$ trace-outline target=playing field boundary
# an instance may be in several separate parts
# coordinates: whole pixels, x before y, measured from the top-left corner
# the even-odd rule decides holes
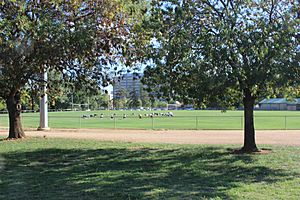
[[[49,114],[49,127],[53,128],[88,129],[139,129],[172,130],[242,130],[244,126],[244,119],[242,111],[228,111],[224,113],[220,111],[201,110],[193,111],[172,111],[173,115],[171,116],[166,116],[170,111],[127,111],[97,111],[51,112]],[[300,112],[275,111],[255,111],[255,126],[256,130],[300,130]],[[39,113],[23,113],[21,117],[22,124],[24,128],[37,128],[39,125]],[[8,127],[8,114],[0,114],[0,127]]]

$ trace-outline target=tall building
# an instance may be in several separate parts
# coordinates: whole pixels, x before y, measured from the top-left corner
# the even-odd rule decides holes
[[[142,85],[141,80],[140,80],[143,74],[138,74],[128,73],[114,78],[113,93],[113,98],[116,99],[127,97],[129,97],[132,92],[135,92],[135,96],[136,94],[139,98],[141,94]]]

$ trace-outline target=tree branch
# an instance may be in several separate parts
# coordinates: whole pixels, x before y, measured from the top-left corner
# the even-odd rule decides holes
[[[206,4],[216,12],[220,19],[224,19],[224,17],[222,13],[218,11],[216,7],[209,2],[209,0],[203,2]]]
[[[269,13],[269,24],[273,23],[272,22],[272,17],[274,9],[274,0],[271,0],[271,9]]]

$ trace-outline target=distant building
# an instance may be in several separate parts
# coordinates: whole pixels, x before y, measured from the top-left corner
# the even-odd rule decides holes
[[[128,73],[114,78],[113,93],[113,99],[117,99],[127,97],[133,92],[134,92],[139,98],[141,94],[142,86],[141,80],[142,74],[138,74]]]
[[[265,99],[260,102],[259,103],[259,109],[262,110],[285,110],[296,111],[296,110],[300,111],[300,98],[297,98],[293,100],[289,101],[287,99],[283,98],[274,98],[270,99]]]

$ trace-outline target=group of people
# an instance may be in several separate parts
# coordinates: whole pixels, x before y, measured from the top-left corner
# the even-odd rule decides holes
[[[175,115],[171,112],[166,112],[168,113],[153,113],[147,114],[147,113],[143,115],[142,114],[138,114],[138,118],[141,119],[144,117],[150,117],[150,118],[162,116],[160,117],[172,117]],[[82,118],[89,118],[96,117],[99,115],[95,114],[91,114],[89,115],[82,115]],[[117,116],[116,113],[114,113],[110,115],[110,119],[114,119]],[[127,114],[123,114],[122,118],[125,119],[128,117]],[[99,117],[102,119],[104,118],[104,114],[102,112]],[[135,113],[132,113],[132,116],[135,116]]]
[[[91,114],[87,115],[85,114],[80,117],[82,118],[91,118],[99,116],[96,114]]]
[[[166,112],[168,113],[156,113],[144,114],[145,117],[151,117],[149,118],[155,117],[159,117],[157,116],[165,117],[163,116],[168,117],[172,117],[175,115],[171,112]],[[139,114],[139,115],[140,120],[143,116],[142,114]]]

